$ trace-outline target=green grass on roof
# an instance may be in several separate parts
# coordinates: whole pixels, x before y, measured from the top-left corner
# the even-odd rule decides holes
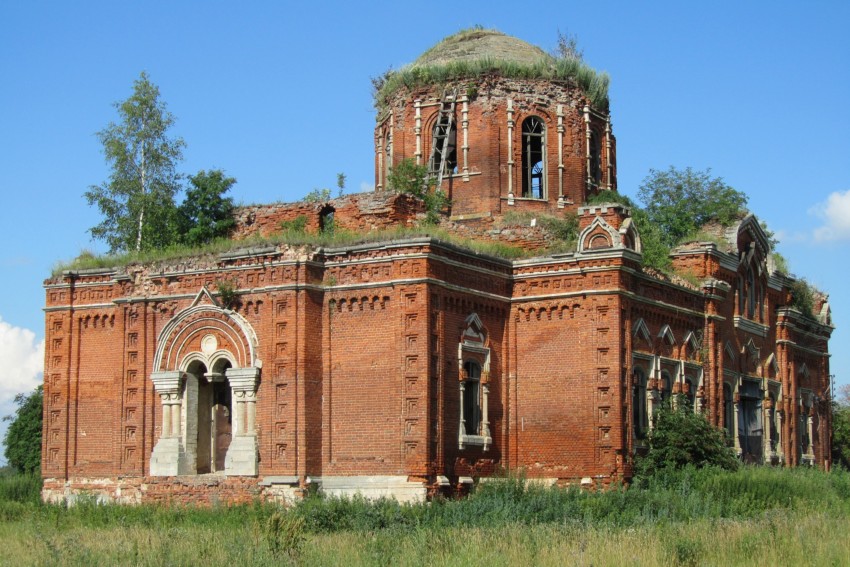
[[[608,110],[608,90],[611,77],[606,73],[597,71],[579,59],[571,58],[557,58],[532,45],[517,40],[518,60],[511,60],[510,54],[504,58],[480,52],[481,48],[472,41],[489,35],[505,36],[500,31],[471,28],[448,37],[424,53],[415,63],[397,71],[389,71],[378,83],[375,92],[375,105],[379,110],[385,108],[393,96],[402,88],[410,90],[428,86],[448,84],[452,82],[492,76],[499,76],[512,79],[533,79],[573,82],[586,94],[595,108],[604,111]],[[441,52],[447,52],[447,62],[430,62],[440,59],[434,55]],[[464,52],[463,43],[469,43],[469,49]]]

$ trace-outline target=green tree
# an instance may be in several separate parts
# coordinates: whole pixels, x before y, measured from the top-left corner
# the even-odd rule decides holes
[[[177,211],[179,231],[181,241],[192,246],[199,246],[221,237],[226,237],[234,226],[232,198],[223,196],[236,182],[235,178],[225,176],[224,172],[220,170],[200,171],[195,176],[189,176],[190,187],[187,191],[185,198]]]
[[[183,139],[168,135],[174,119],[160,99],[158,86],[151,83],[147,74],[143,71],[134,84],[133,94],[126,100],[115,104],[121,121],[112,123],[96,134],[103,146],[105,158],[111,169],[109,180],[100,185],[92,185],[84,195],[90,205],[96,205],[104,217],[101,223],[90,229],[92,236],[106,241],[111,251],[142,250],[166,246],[174,241],[176,207],[173,199],[179,188],[179,176],[174,167],[182,159]]]
[[[653,417],[653,428],[648,435],[649,449],[646,455],[637,460],[636,471],[638,478],[646,478],[666,469],[680,469],[690,465],[700,468],[708,466],[714,466],[729,470],[736,470],[739,464],[732,451],[726,444],[726,437],[724,431],[713,426],[704,415],[694,412],[684,398],[680,398],[675,408],[667,407],[661,409]]]
[[[648,222],[660,231],[662,242],[669,247],[676,246],[683,238],[695,234],[707,221],[715,220],[724,225],[729,225],[746,210],[747,196],[728,185],[720,177],[711,177],[711,170],[696,171],[689,167],[680,170],[672,166],[666,171],[651,170],[638,189],[638,196],[644,207]]]
[[[31,394],[19,394],[14,398],[17,408],[14,415],[6,416],[2,420],[11,422],[4,437],[5,455],[10,466],[22,473],[32,473],[39,470],[41,461],[42,419],[43,395],[43,388],[40,384]]]
[[[833,425],[832,452],[833,462],[840,465],[846,469],[850,469],[850,385],[845,384],[839,390],[838,395],[833,402]]]
[[[643,261],[644,265],[660,270],[667,271],[671,269],[672,265],[670,258],[670,247],[665,242],[660,228],[651,221],[646,211],[637,205],[627,196],[611,191],[602,191],[595,194],[588,199],[588,204],[599,204],[607,202],[616,202],[630,207],[633,220],[637,228],[641,240]]]

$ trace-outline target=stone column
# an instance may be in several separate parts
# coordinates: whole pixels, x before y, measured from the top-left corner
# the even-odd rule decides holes
[[[484,438],[483,450],[487,451],[489,446],[488,443],[491,437],[491,434],[489,426],[489,416],[488,412],[489,400],[489,368],[483,372],[480,378],[481,398],[480,402],[482,415],[481,434]],[[489,360],[488,358],[487,366],[489,367]]]
[[[181,438],[182,418],[181,414],[182,396],[182,389],[185,373],[178,371],[151,372],[151,380],[154,384],[155,389],[161,400],[163,420],[160,438],[154,447],[151,455],[150,468],[150,476],[176,476],[182,474],[186,474],[183,442]]]
[[[464,443],[463,443],[465,432],[464,405],[465,383],[463,379],[463,371],[461,371],[461,379],[459,382],[459,412],[460,422],[458,440],[459,449],[464,449]]]
[[[260,371],[258,367],[228,368],[225,373],[233,394],[232,398],[234,406],[232,410],[235,416],[233,436],[225,458],[225,475],[255,476],[258,474],[258,455],[256,433],[256,391],[259,379]]]

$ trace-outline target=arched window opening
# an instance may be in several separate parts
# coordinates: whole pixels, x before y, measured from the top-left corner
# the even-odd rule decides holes
[[[429,165],[429,172],[435,175],[439,173],[440,164],[443,163],[443,175],[457,173],[457,145],[456,141],[457,133],[455,121],[450,121],[450,117],[444,114],[435,124],[432,133],[432,144],[431,161]]]
[[[595,131],[591,130],[590,136],[589,147],[590,152],[589,157],[589,178],[592,186],[598,188],[601,183],[601,176],[602,172],[601,165],[601,152],[599,138]]]
[[[330,234],[333,233],[335,226],[334,220],[335,208],[329,205],[327,205],[321,209],[319,216],[319,227],[321,232]]]
[[[479,429],[481,419],[480,398],[480,387],[481,367],[477,362],[471,361],[466,361],[463,366],[464,375],[463,410],[463,418],[465,435],[479,435]]]
[[[776,398],[772,391],[769,395],[770,404],[770,408],[768,413],[769,427],[770,448],[771,452],[776,452],[779,444],[779,430],[776,421]]]
[[[724,427],[727,437],[729,440],[733,439],[734,431],[734,405],[732,388],[728,383],[724,383],[723,387],[724,421]]]
[[[634,434],[636,439],[644,439],[648,433],[647,398],[647,384],[646,375],[642,368],[636,367],[634,371],[634,383],[633,390],[632,407]]]
[[[808,456],[811,452],[811,441],[809,427],[809,414],[810,408],[804,404],[801,410],[799,427],[801,444],[800,442],[801,454],[803,456]]]
[[[747,306],[746,313],[748,318],[752,320],[755,316],[756,306],[756,297],[757,297],[754,273],[751,266],[747,266]]]
[[[533,116],[524,120],[522,124],[522,197],[527,198],[542,199],[546,198],[545,153],[545,124],[541,118]]]
[[[661,398],[662,404],[667,404],[670,402],[672,391],[672,379],[670,374],[666,370],[661,372],[661,385],[662,389],[661,394]]]
[[[696,385],[694,380],[689,377],[685,377],[685,398],[689,408],[693,410],[695,406],[696,394]]]

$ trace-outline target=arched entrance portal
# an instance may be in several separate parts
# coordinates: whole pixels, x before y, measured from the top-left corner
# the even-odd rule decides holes
[[[256,336],[247,321],[238,314],[215,305],[196,305],[201,298],[213,299],[203,289],[193,306],[179,313],[160,333],[151,378],[162,405],[160,436],[151,454],[150,471],[151,476],[168,476],[211,473],[254,476],[258,474],[258,458],[255,419],[256,392],[259,379],[261,362],[256,358]]]
[[[233,412],[231,387],[226,377],[226,370],[232,366],[229,361],[223,359],[217,368],[210,372],[201,361],[192,361],[187,370],[188,375],[184,388],[184,398],[187,404],[195,398],[196,411],[187,414],[187,429],[196,429],[191,433],[195,440],[196,470],[198,474],[224,471],[226,455],[231,443],[233,430]],[[191,427],[193,419],[197,421],[195,427]]]

